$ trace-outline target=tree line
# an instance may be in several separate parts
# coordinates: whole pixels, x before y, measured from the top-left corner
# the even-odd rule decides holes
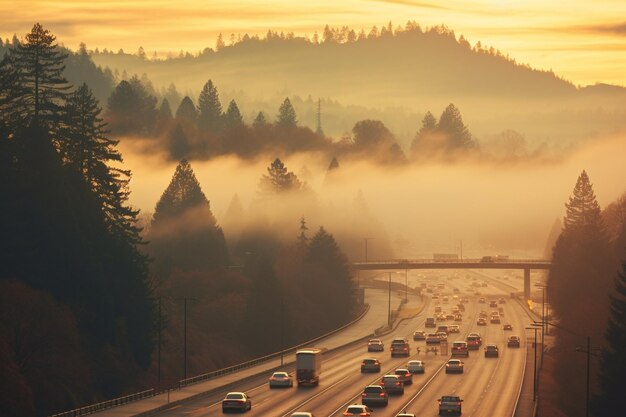
[[[56,37],[37,23],[22,41],[11,44],[0,61],[0,263],[0,374],[5,382],[0,397],[0,415],[48,415],[156,385],[159,353],[164,350],[165,379],[180,379],[181,321],[180,300],[189,305],[191,328],[189,372],[199,373],[244,360],[314,336],[354,316],[351,278],[346,259],[331,234],[322,229],[310,239],[298,239],[298,261],[288,252],[295,249],[276,240],[272,233],[249,232],[245,245],[233,255],[246,259],[242,271],[228,269],[230,256],[224,234],[216,221],[188,162],[182,161],[159,202],[148,232],[138,227],[138,211],[128,204],[131,172],[118,167],[123,161],[94,94],[87,84],[72,86],[64,76],[67,54],[56,44]],[[262,326],[276,318],[276,299],[280,299],[287,315],[281,335],[260,344]],[[300,303],[322,304],[316,323],[300,312]],[[311,279],[306,283],[319,289],[314,298],[298,290],[302,279]],[[336,291],[343,299],[327,298],[326,291]],[[234,312],[224,320],[224,311]]]
[[[588,175],[584,170],[578,178],[572,194],[565,206],[566,211],[561,232],[553,248],[552,263],[547,282],[547,297],[554,311],[554,326],[548,325],[555,336],[556,344],[552,351],[559,353],[550,356],[554,362],[554,377],[558,387],[556,395],[557,407],[569,416],[583,416],[585,412],[585,385],[586,337],[591,339],[591,414],[597,416],[623,416],[623,376],[626,371],[626,195],[601,211]]]

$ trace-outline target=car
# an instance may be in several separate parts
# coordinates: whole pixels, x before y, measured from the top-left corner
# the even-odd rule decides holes
[[[460,326],[456,324],[453,324],[448,326],[449,328],[449,333],[460,333]]]
[[[501,304],[505,304],[506,302],[505,298],[501,297],[500,299],[499,297],[498,303]]]
[[[234,410],[243,412],[244,411],[251,410],[252,406],[252,402],[250,397],[246,394],[242,392],[228,392],[222,402],[222,411],[225,413],[229,411]]]
[[[484,311],[479,312],[479,318],[483,318],[487,319],[488,318],[488,314],[487,312],[483,310]]]
[[[397,394],[401,395],[404,394],[404,385],[401,380],[397,375],[393,374],[387,374],[389,375],[384,375],[381,381],[381,384],[386,391],[389,395],[393,394]]]
[[[460,312],[464,312],[465,310],[465,306],[462,302],[457,305],[458,309]]]
[[[437,333],[429,333],[426,337],[426,343],[427,345],[432,344],[440,344],[441,340],[441,339]]]
[[[388,405],[388,394],[384,388],[380,385],[370,385],[365,387],[361,397],[362,404],[367,405],[381,405],[385,406]]]
[[[437,329],[437,333],[442,332],[446,333],[447,334],[449,330],[448,325],[439,325]]]
[[[293,381],[290,375],[286,372],[274,372],[269,379],[269,388],[280,387],[293,387]]]
[[[446,320],[454,320],[455,316],[454,314],[450,313],[449,313],[445,315]]]
[[[499,350],[496,344],[487,344],[485,347],[485,354],[484,352],[485,357],[499,357]]]
[[[361,369],[361,373],[372,372],[380,372],[381,368],[381,363],[378,359],[372,358],[367,358],[362,360],[360,371]]]
[[[463,373],[464,371],[464,364],[461,360],[457,359],[449,359],[446,364],[446,368],[445,372],[446,374],[455,373]]]
[[[413,334],[413,340],[416,341],[421,341],[426,339],[426,335],[424,331],[415,331]]]
[[[446,319],[446,318],[445,314],[439,314],[436,318],[437,321],[445,321]]]
[[[478,318],[477,323],[478,326],[485,326],[487,324],[486,319],[481,317],[482,318]]]
[[[403,338],[399,339],[398,338],[393,340],[391,344],[390,351],[392,357],[397,356],[410,356],[410,347],[407,339]]]
[[[504,308],[502,307],[498,307],[498,309],[499,315],[503,316],[504,314]]]
[[[490,320],[491,324],[500,324],[501,322],[501,320],[499,316],[494,316],[496,315],[492,316]]]
[[[485,302],[486,304],[486,299],[482,297],[480,299],[479,297],[478,303],[484,304]]]
[[[519,336],[511,335],[513,336],[509,336],[507,340],[507,347],[515,347],[519,348],[520,346],[520,340]]]
[[[435,318],[433,317],[428,317],[427,319],[426,317],[425,327],[428,328],[434,328],[436,327]]]
[[[292,413],[290,417],[314,417],[316,416],[312,413],[308,412],[294,412],[296,413]]]
[[[368,352],[379,351],[384,351],[384,346],[383,342],[379,339],[370,339],[367,344]]]
[[[462,315],[458,314],[454,316],[454,321],[459,322],[460,322],[464,319],[462,319]]]
[[[347,407],[343,414],[343,416],[371,416],[371,414],[372,410],[368,407],[365,405],[359,405],[355,404]]]
[[[424,373],[425,371],[425,365],[423,361],[419,360],[410,360],[407,365],[407,369],[413,374],[417,374]]]
[[[462,413],[462,409],[461,405],[463,401],[459,396],[443,396],[438,400],[439,404],[439,414],[440,416],[444,415],[448,415],[455,414],[460,416]]]
[[[503,330],[507,331],[511,331],[513,330],[512,325],[507,323],[508,324],[504,324],[503,329]]]
[[[398,414],[397,413],[395,417],[416,417],[416,415],[411,413],[408,413],[402,412]]]
[[[399,368],[395,370],[394,374],[398,376],[403,384],[406,385],[412,385],[413,380],[412,379],[412,374],[408,369],[404,368]]]
[[[462,356],[469,357],[469,354],[468,343],[464,341],[456,341],[452,343],[451,354],[453,356]]]
[[[497,308],[498,306],[497,301],[493,300],[492,299],[489,303],[489,307],[492,308]]]
[[[467,336],[466,341],[468,345],[468,349],[471,350],[478,350],[478,349],[481,345],[481,341],[479,337],[470,334],[470,335]]]
[[[442,311],[442,310],[441,306],[436,306],[434,311],[436,312],[434,313],[441,313]]]
[[[440,340],[447,341],[447,338],[448,336],[446,332],[437,332],[436,334],[439,336]]]

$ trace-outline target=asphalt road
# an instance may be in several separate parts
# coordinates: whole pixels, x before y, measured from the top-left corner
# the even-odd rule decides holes
[[[441,293],[452,294],[452,288],[461,288],[461,297],[468,296],[470,301],[466,308],[460,334],[450,334],[449,339],[450,346],[454,340],[464,340],[465,335],[474,330],[483,336],[483,346],[487,343],[496,343],[500,349],[500,358],[485,358],[482,349],[470,352],[470,358],[464,359],[466,371],[462,374],[445,374],[443,367],[449,355],[424,354],[425,342],[413,342],[412,337],[413,330],[424,329],[425,317],[434,315],[435,301],[431,302],[423,313],[402,323],[393,334],[384,337],[385,352],[368,353],[365,345],[352,346],[324,355],[320,386],[308,388],[269,389],[267,382],[269,375],[247,381],[229,391],[245,391],[252,397],[253,407],[247,416],[287,416],[296,411],[311,411],[317,416],[337,416],[342,414],[348,404],[360,403],[360,394],[366,385],[378,382],[386,372],[392,373],[396,368],[404,367],[409,359],[418,358],[426,362],[426,373],[413,376],[414,383],[405,387],[404,395],[390,397],[389,406],[374,408],[373,416],[394,416],[399,412],[405,410],[420,416],[438,416],[438,399],[443,395],[460,395],[463,399],[463,416],[507,417],[513,415],[524,371],[526,354],[525,329],[528,319],[523,309],[514,300],[506,299],[502,324],[475,325],[479,310],[491,311],[487,304],[478,304],[478,296],[462,292],[469,289],[467,277],[453,279],[449,276],[441,279],[445,286]],[[160,416],[207,416],[222,415],[221,400],[225,396],[225,391],[183,405],[158,414]],[[396,336],[409,336],[412,357],[408,358],[391,358],[388,349],[391,339]],[[381,374],[360,374],[360,361],[367,356],[382,360],[383,368]],[[502,297],[506,292],[491,285],[480,288],[481,296],[489,299]],[[511,333],[522,337],[521,348],[506,348],[506,339]],[[449,302],[440,304],[445,312],[452,309],[451,297]],[[513,325],[513,331],[504,331],[502,325],[507,322]],[[293,367],[286,367],[287,372],[294,372]],[[418,345],[422,352],[417,354]]]

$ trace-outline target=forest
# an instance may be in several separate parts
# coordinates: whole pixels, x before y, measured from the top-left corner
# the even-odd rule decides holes
[[[123,160],[103,118],[101,105],[87,84],[71,85],[64,76],[67,54],[56,45],[56,37],[37,23],[22,41],[10,47],[0,63],[0,260],[1,311],[0,340],[0,374],[6,383],[0,395],[0,416],[48,415],[150,387],[167,387],[186,376],[207,372],[300,343],[347,322],[360,313],[357,303],[345,302],[355,296],[348,261],[331,233],[322,227],[308,234],[305,220],[293,225],[293,240],[276,239],[271,230],[242,230],[238,241],[228,240],[214,217],[188,160],[182,159],[158,203],[147,231],[138,227],[138,211],[129,205],[131,172],[114,165]],[[261,204],[275,204],[280,200],[306,191],[298,179],[277,158],[260,177]],[[188,362],[182,367],[181,304],[189,301]],[[266,334],[277,314],[284,316],[284,337],[256,337]],[[326,307],[304,315],[301,307],[323,303]]]

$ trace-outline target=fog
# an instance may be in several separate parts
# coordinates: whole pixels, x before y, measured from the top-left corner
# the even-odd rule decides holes
[[[311,234],[321,225],[335,234],[341,245],[348,235],[352,239],[346,250],[353,259],[363,259],[363,237],[373,238],[369,243],[369,259],[390,255],[386,243],[391,242],[394,257],[428,257],[434,252],[458,253],[462,244],[463,257],[480,256],[486,253],[499,253],[522,256],[541,256],[552,224],[565,214],[564,203],[568,201],[578,176],[584,168],[589,175],[602,209],[626,191],[626,165],[622,163],[626,150],[626,136],[612,136],[586,145],[559,160],[539,162],[495,163],[467,160],[462,162],[412,165],[401,168],[382,167],[363,162],[353,163],[339,161],[340,167],[327,179],[328,157],[317,154],[296,154],[283,159],[287,168],[309,184],[315,197],[302,202],[283,199],[271,206],[261,218],[279,235],[285,238],[297,236],[300,216],[306,218]],[[259,180],[275,156],[269,155],[250,162],[228,157],[191,163],[218,223],[222,224],[228,207],[235,194],[240,198],[248,219],[259,218],[259,206],[255,204]],[[131,184],[131,204],[149,215],[153,212],[156,203],[172,177],[176,164],[136,146],[137,142],[122,140],[120,146],[125,162],[124,166],[133,172]],[[357,202],[360,193],[367,207]],[[231,239],[229,228],[225,227],[226,238]]]

